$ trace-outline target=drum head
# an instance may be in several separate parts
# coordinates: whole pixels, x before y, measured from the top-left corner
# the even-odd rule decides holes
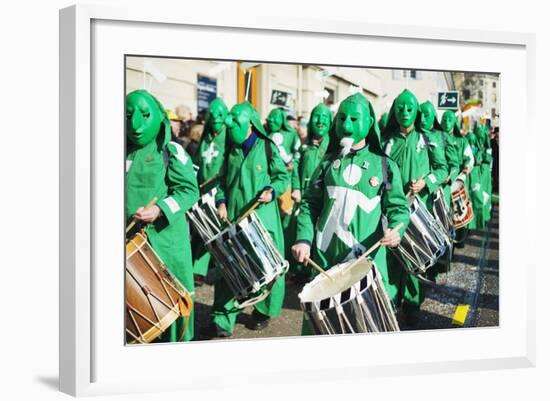
[[[326,271],[327,275],[332,277],[333,281],[321,273],[309,283],[305,285],[299,296],[302,303],[315,303],[326,299],[335,297],[359,283],[364,277],[372,271],[373,264],[370,259],[364,259],[350,268],[354,260],[345,263],[339,264]]]

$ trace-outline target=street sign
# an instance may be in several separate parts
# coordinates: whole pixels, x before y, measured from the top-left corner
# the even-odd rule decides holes
[[[292,94],[290,93],[278,90],[272,90],[271,98],[270,102],[271,104],[285,107],[289,107],[291,102]]]
[[[197,75],[197,114],[207,110],[211,102],[216,98],[217,92],[217,80],[201,75]]]
[[[438,92],[437,105],[438,109],[450,109],[454,110],[459,108],[459,95],[457,91],[449,91],[445,92]]]

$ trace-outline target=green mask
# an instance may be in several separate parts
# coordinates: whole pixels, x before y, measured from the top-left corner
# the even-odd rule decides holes
[[[418,102],[415,96],[412,92],[408,90],[404,90],[396,99],[395,103],[395,107],[394,111],[395,117],[400,127],[404,128],[408,128],[412,126],[415,122],[417,115],[419,107]]]
[[[429,131],[433,128],[436,116],[436,112],[435,108],[431,102],[427,101],[420,105],[421,118],[420,125],[423,130]]]
[[[228,109],[227,107],[221,98],[215,98],[210,104],[208,110],[205,120],[205,129],[212,133],[217,133],[221,131],[224,126],[228,113]]]
[[[320,103],[312,110],[310,119],[308,125],[308,130],[314,138],[319,138],[327,136],[331,125],[332,119],[332,115],[329,108],[324,104]]]
[[[271,111],[268,116],[266,120],[266,126],[269,133],[279,132],[283,126],[284,114],[282,110],[277,108]]]
[[[267,135],[263,127],[258,113],[248,101],[243,102],[235,105],[231,110],[226,119],[225,123],[228,129],[228,138],[234,143],[240,145],[246,140],[251,125],[259,135],[267,139]]]
[[[137,146],[142,147],[148,144],[154,140],[160,131],[162,122],[165,118],[165,113],[160,104],[150,93],[144,90],[137,90],[128,94],[126,98],[126,127],[128,139]]]
[[[441,119],[441,126],[444,132],[449,133],[455,128],[456,124],[456,116],[453,111],[449,110],[448,110],[446,111],[445,111]]]
[[[335,121],[334,125],[336,138],[342,144],[344,139],[350,138],[343,142],[348,142],[354,145],[367,137],[374,121],[371,115],[371,108],[368,100],[358,93],[345,99],[341,104],[335,117]]]

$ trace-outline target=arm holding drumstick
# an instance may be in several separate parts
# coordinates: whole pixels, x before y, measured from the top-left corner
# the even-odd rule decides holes
[[[126,229],[126,234],[134,227],[137,222],[141,222],[150,223],[156,220],[160,214],[160,208],[154,204],[159,200],[155,197],[144,207],[139,208],[134,215],[133,219]]]

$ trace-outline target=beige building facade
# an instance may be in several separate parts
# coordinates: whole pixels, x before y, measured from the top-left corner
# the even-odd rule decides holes
[[[438,91],[452,90],[452,79],[443,72],[346,67],[265,63],[246,63],[160,58],[126,57],[126,92],[141,88],[145,88],[155,95],[166,108],[173,109],[182,103],[190,108],[193,115],[197,115],[199,102],[198,96],[199,77],[205,77],[215,82],[217,96],[221,97],[229,107],[244,99],[247,93],[249,99],[257,109],[264,120],[274,107],[286,107],[294,116],[303,116],[307,119],[312,108],[322,101],[335,111],[342,100],[356,92],[361,92],[372,102],[377,118],[390,107],[393,100],[403,89],[408,88],[416,94],[420,102],[429,100],[436,104]]]

